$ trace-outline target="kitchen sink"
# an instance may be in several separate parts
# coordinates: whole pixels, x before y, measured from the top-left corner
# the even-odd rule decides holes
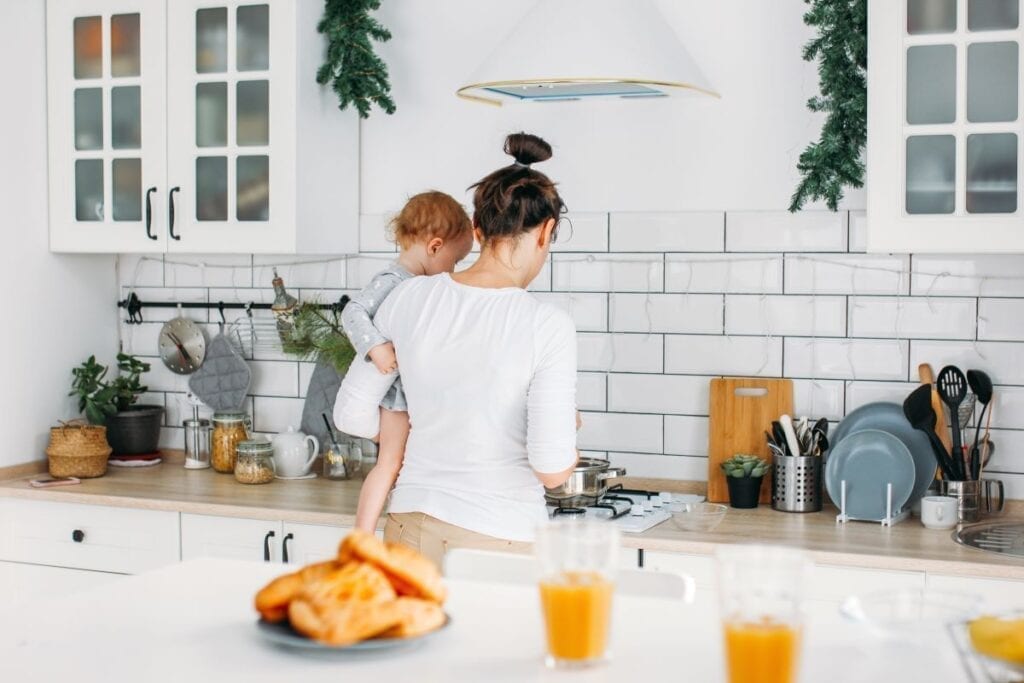
[[[1024,557],[1024,523],[984,523],[963,527],[953,534],[953,538],[959,544],[992,553]]]

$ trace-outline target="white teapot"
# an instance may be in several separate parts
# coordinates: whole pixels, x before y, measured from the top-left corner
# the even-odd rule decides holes
[[[287,431],[276,436],[273,440],[273,444],[275,468],[277,476],[283,478],[297,478],[309,475],[314,461],[319,452],[319,443],[316,437],[299,432],[292,427],[288,427]]]

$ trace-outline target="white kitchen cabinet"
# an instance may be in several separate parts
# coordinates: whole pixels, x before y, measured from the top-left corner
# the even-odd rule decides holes
[[[181,557],[182,561],[203,557],[246,560],[282,561],[282,522],[181,513]]]
[[[179,0],[49,0],[47,11],[50,209],[51,250],[72,252],[351,253],[358,251],[358,118],[354,111],[339,112],[335,95],[315,82],[315,73],[324,54],[324,40],[315,30],[324,4],[318,0],[266,0],[262,2]]]
[[[0,561],[0,603],[6,607],[16,606],[37,598],[57,598],[117,580],[123,576],[122,574],[75,569],[23,563]]]
[[[927,588],[940,591],[977,596],[988,610],[1005,611],[1024,608],[1024,581],[1007,580],[946,575],[929,572],[927,576]]]
[[[327,560],[336,557],[340,542],[353,528],[283,522],[283,529],[282,546],[287,549],[287,562],[299,565],[304,565]]]
[[[1021,0],[868,0],[868,58],[867,221],[869,252],[1024,252],[1024,186],[1020,170],[1024,162],[1021,62],[1024,27],[1021,23]]]

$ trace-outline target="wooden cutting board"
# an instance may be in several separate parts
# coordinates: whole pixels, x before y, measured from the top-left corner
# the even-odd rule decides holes
[[[765,440],[764,431],[771,431],[771,422],[783,414],[793,414],[793,385],[790,379],[738,378],[714,378],[710,386],[708,473],[708,502],[727,503],[729,499],[727,485],[719,464],[738,454],[753,454],[771,462],[771,456]],[[767,473],[762,483],[761,503],[770,502],[770,477]]]

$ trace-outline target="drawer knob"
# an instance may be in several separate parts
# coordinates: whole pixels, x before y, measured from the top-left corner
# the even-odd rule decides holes
[[[85,535],[83,531],[79,529],[75,529],[72,533],[72,540],[76,543],[80,543],[84,541]]]

